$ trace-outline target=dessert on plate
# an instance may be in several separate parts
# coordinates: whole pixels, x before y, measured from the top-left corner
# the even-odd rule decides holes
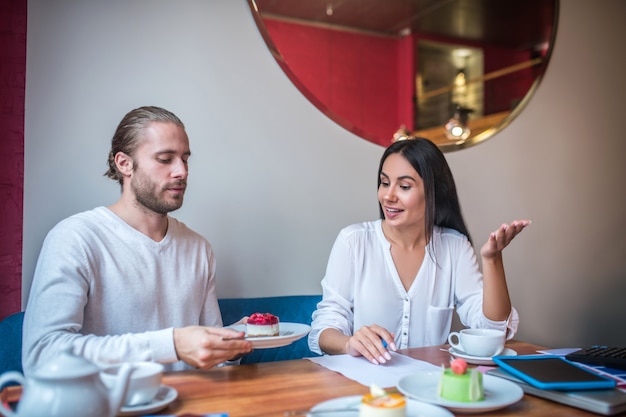
[[[271,313],[260,313],[256,312],[249,316],[246,325],[246,332],[248,337],[258,337],[279,336],[279,318]]]
[[[359,410],[359,417],[406,417],[406,400],[404,396],[397,392],[388,392],[374,385],[372,385],[369,393],[362,398]]]
[[[452,401],[465,402],[476,402],[484,400],[484,394],[483,377],[482,373],[475,369],[468,369],[467,362],[462,359],[458,358],[451,361],[451,366],[448,368],[444,368],[438,386],[438,393],[441,398]]]

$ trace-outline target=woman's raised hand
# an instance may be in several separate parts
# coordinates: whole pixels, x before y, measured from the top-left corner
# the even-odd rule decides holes
[[[531,220],[515,220],[509,224],[502,224],[498,229],[491,233],[486,243],[482,247],[480,251],[481,256],[488,259],[496,257],[500,255],[502,250],[513,240],[515,236],[521,232],[525,227],[531,224]]]

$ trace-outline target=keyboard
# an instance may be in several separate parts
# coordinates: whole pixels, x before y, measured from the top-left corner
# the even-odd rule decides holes
[[[566,359],[590,365],[597,365],[615,369],[626,370],[626,347],[596,346],[591,346],[579,350],[566,355]]]

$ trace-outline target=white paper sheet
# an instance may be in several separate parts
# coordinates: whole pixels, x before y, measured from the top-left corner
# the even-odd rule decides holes
[[[308,358],[310,360],[329,369],[340,373],[350,379],[369,387],[373,384],[383,388],[396,387],[400,379],[405,376],[422,371],[435,371],[442,368],[427,362],[411,358],[407,356],[391,352],[392,360],[380,365],[374,365],[362,357],[354,357],[346,354],[342,355],[325,355],[320,357]]]

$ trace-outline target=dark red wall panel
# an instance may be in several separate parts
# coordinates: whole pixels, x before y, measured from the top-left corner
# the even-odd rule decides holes
[[[27,0],[0,0],[0,152],[3,162],[0,171],[0,319],[21,310],[22,260],[23,200],[24,156],[24,121],[26,60]]]
[[[265,24],[277,49],[281,53],[286,65],[300,79],[299,87],[304,87],[308,91],[307,95],[319,107],[325,105],[349,126],[361,131],[373,133],[377,143],[388,146],[395,131],[403,124],[407,125],[412,122],[412,117],[406,121],[407,108],[411,108],[412,86],[407,84],[398,68],[413,62],[406,57],[406,45],[402,40],[296,24],[282,21],[265,19]]]

